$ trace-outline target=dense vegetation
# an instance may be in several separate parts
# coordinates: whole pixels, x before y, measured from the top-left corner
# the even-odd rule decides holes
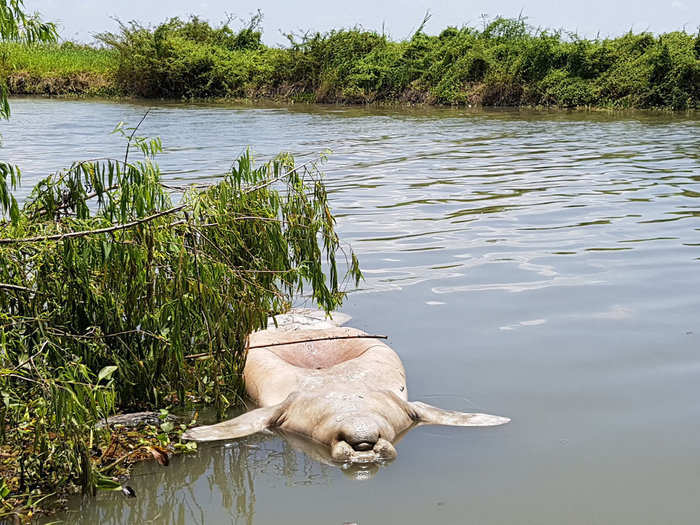
[[[99,488],[121,490],[129,497],[135,494],[116,477],[123,465],[148,455],[166,466],[169,451],[193,448],[176,439],[185,427],[164,419],[136,432],[112,427],[107,419],[117,411],[166,407],[198,400],[215,405],[219,417],[240,396],[247,335],[266,325],[269,314],[286,310],[295,295],[307,291],[314,302],[331,312],[344,298],[335,259],[340,248],[321,175],[313,162],[296,167],[291,156],[284,154],[256,168],[249,152],[244,153],[216,185],[177,187],[162,183],[155,157],[161,150],[160,140],[137,136],[137,129],[120,125],[114,130],[126,139],[124,157],[83,160],[39,182],[21,207],[14,194],[22,176],[19,167],[0,161],[0,520],[11,517],[26,521],[51,497],[80,486],[87,494]],[[0,42],[3,64],[31,64],[40,81],[58,70],[67,77],[88,74],[86,85],[94,86],[96,76],[113,78],[116,52],[66,44],[57,47],[55,27],[24,13],[22,0],[0,0]],[[0,118],[10,117],[6,85],[0,81]],[[347,253],[347,277],[358,280],[361,276],[355,255]],[[18,76],[10,76],[10,87],[16,89]],[[136,151],[142,159],[131,160]]]
[[[247,334],[266,325],[268,314],[285,310],[294,296],[307,288],[315,303],[330,311],[343,300],[335,256],[340,247],[323,184],[314,164],[295,166],[292,158],[284,154],[256,168],[249,152],[242,155],[221,181],[210,186],[173,187],[163,183],[153,156],[160,151],[160,141],[135,136],[135,129],[117,128],[127,139],[127,152],[122,158],[82,161],[39,182],[21,208],[11,192],[19,181],[19,169],[5,166],[0,171],[0,450],[0,511],[14,512],[12,506],[72,485],[91,493],[95,488],[123,488],[110,476],[121,461],[108,451],[116,443],[110,427],[97,425],[118,410],[164,407],[199,400],[215,405],[220,413],[239,399]],[[353,252],[347,254],[348,275],[356,280],[361,276]],[[124,452],[124,459],[144,449],[155,450],[143,440]],[[131,161],[128,148],[143,155],[140,161]],[[155,437],[168,444],[168,434]]]
[[[359,28],[301,35],[288,34],[289,45],[279,49],[262,44],[258,15],[243,28],[235,31],[227,23],[215,28],[195,17],[187,21],[172,19],[151,29],[133,23],[121,25],[119,31],[98,36],[105,48],[99,50],[70,44],[42,46],[31,52],[24,46],[4,46],[0,66],[15,92],[60,92],[60,88],[80,92],[78,78],[100,77],[100,89],[140,97],[186,98],[230,97],[235,98],[275,98],[313,102],[351,103],[392,102],[447,104],[589,106],[696,109],[700,100],[700,36],[681,31],[655,36],[650,33],[628,33],[619,37],[589,40],[559,31],[538,30],[527,25],[524,19],[495,18],[480,29],[469,27],[449,27],[436,36],[427,35],[421,26],[410,39],[398,42],[380,34]]]

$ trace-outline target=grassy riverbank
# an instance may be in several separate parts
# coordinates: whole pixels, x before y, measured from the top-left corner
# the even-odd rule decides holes
[[[42,44],[32,45],[10,42],[0,43],[0,69],[8,85],[10,93],[17,94],[44,95],[64,95],[109,96],[118,95],[120,91],[117,85],[115,73],[119,62],[119,54],[113,50],[101,49],[84,45],[78,45],[68,42],[61,44]]]
[[[543,31],[530,27],[522,20],[497,18],[481,27],[447,28],[438,35],[429,36],[420,29],[410,38],[399,42],[375,32],[356,29],[288,36],[289,44],[281,49],[262,45],[258,17],[239,31],[225,25],[214,27],[194,17],[190,21],[171,20],[153,29],[134,24],[122,25],[119,32],[99,36],[105,47],[99,49],[71,44],[40,46],[2,45],[0,68],[14,94],[100,94],[155,98],[201,98],[274,99],[292,101],[359,104],[383,102],[441,104],[449,105],[530,106],[695,109],[700,105],[700,36],[681,31],[655,36],[649,33],[630,33],[614,38],[588,40],[558,31]]]

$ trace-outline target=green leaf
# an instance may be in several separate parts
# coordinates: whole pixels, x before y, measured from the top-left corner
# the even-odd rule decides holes
[[[112,249],[112,243],[111,243],[107,241],[103,241],[102,243],[103,247],[103,252],[104,260],[106,263],[109,259],[110,254]]]
[[[10,196],[10,208],[9,213],[12,224],[16,225],[19,220],[20,214],[18,205],[16,200],[14,196]]]
[[[111,478],[105,476],[99,473],[95,473],[95,488],[103,490],[121,490],[122,486],[120,483]]]
[[[106,366],[99,371],[98,376],[98,383],[104,379],[109,379],[112,375],[118,368],[117,366],[111,365],[110,366]]]
[[[6,483],[4,479],[0,481],[0,501],[4,500],[9,494],[10,490]]]

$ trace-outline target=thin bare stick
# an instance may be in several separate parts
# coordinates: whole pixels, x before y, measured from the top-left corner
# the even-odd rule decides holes
[[[246,187],[243,191],[244,194],[251,193],[275,183],[285,176],[287,176],[308,165],[316,162],[316,159],[305,162],[301,165],[290,170],[284,173],[279,176],[269,180],[263,182],[258,185],[247,188]]]
[[[247,350],[259,348],[263,348],[288,345],[309,342],[324,341],[350,339],[388,339],[388,336],[384,335],[353,335],[351,336],[337,336],[318,338],[312,338],[280,343],[275,343],[260,345],[255,345],[247,347]],[[202,353],[198,354],[193,354],[185,356],[185,359],[199,359],[205,357],[211,357],[210,353]]]
[[[175,213],[185,208],[188,205],[184,204],[128,223],[116,225],[111,227],[93,230],[88,230],[72,232],[47,236],[14,239],[10,238],[0,239],[0,244],[32,243],[48,241],[61,241],[65,239],[75,238],[117,231],[131,228],[169,214]]]
[[[10,284],[0,283],[0,289],[5,289],[15,291],[19,291],[21,292],[34,294],[36,291],[26,287],[15,285]]]
[[[257,185],[245,188],[242,190],[245,194],[254,192],[277,182],[285,176],[289,175],[317,161],[316,159],[312,159],[274,178],[264,181]],[[185,186],[181,186],[170,184],[160,183],[164,188],[180,191],[185,191],[189,189],[207,189],[215,186],[219,182],[213,182],[206,184],[192,184]]]
[[[212,187],[218,183],[204,184],[191,184],[183,186],[168,184],[161,182],[160,185],[167,189],[184,192],[190,189],[207,189]]]
[[[131,457],[141,451],[145,447],[141,446],[127,453],[111,463],[97,470],[101,473],[104,473],[110,470],[127,459]]]
[[[39,350],[33,355],[29,357],[22,362],[16,366],[14,367],[13,371],[16,371],[20,369],[26,364],[32,360],[35,357],[41,353],[42,353],[48,342],[49,341],[44,341]]]
[[[137,125],[133,130],[131,134],[128,139],[125,153],[124,164],[128,164],[128,158],[130,146],[136,132],[144,121],[152,109],[149,108],[143,116]]]
[[[23,380],[29,382],[37,384],[42,384],[42,383],[36,380],[20,375],[12,373],[3,373],[2,375],[7,377],[11,377]]]
[[[109,338],[118,337],[123,335],[138,334],[148,336],[158,340],[169,346],[169,342],[163,337],[157,334],[145,330],[139,329],[130,330],[119,332],[100,335],[96,335],[93,331],[82,335],[70,333],[65,331],[47,327],[47,331],[51,334],[66,337],[77,340],[99,340]]]

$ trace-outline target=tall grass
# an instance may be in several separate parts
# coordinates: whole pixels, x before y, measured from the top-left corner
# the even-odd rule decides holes
[[[11,93],[22,94],[46,94],[50,95],[65,94],[107,96],[119,94],[115,74],[120,60],[117,51],[66,42],[62,44],[26,44],[14,42],[0,42],[0,80],[5,79]]]
[[[61,44],[41,44],[29,45],[12,42],[0,43],[0,63],[6,71],[21,71],[37,75],[82,73],[86,72],[104,74],[109,74],[116,70],[119,60],[119,54],[115,50],[95,48],[91,46],[75,44],[71,42],[65,42]]]
[[[186,98],[275,98],[313,102],[348,103],[394,102],[443,104],[590,106],[689,109],[697,108],[700,97],[700,35],[679,31],[656,36],[650,33],[627,33],[616,38],[583,39],[574,34],[530,27],[524,19],[494,18],[481,27],[448,27],[437,35],[427,35],[420,29],[407,40],[394,41],[382,34],[357,28],[288,36],[288,45],[280,49],[262,44],[259,15],[238,31],[225,24],[214,27],[196,17],[186,21],[174,18],[152,29],[135,23],[121,24],[118,32],[98,36],[107,49],[43,47],[32,53],[14,45],[7,50],[4,69],[11,79],[30,71],[46,76],[81,71],[110,76],[110,87],[122,94],[141,97]],[[32,83],[10,83],[15,92],[31,91]],[[28,59],[33,54],[45,56]]]

